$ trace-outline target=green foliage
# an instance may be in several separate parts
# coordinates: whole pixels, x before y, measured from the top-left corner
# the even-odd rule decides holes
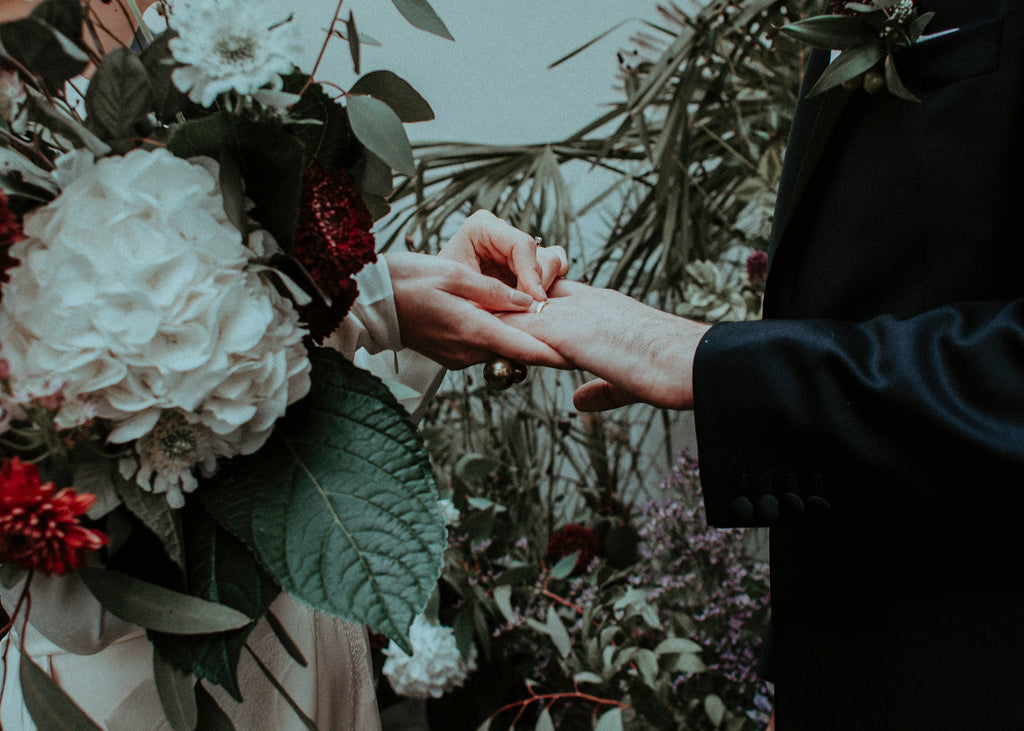
[[[383,383],[330,350],[311,353],[314,366],[311,394],[290,410],[262,451],[235,461],[200,489],[200,498],[216,519],[247,544],[282,588],[313,606],[340,617],[365,624],[407,648],[408,626],[426,604],[440,572],[446,536],[429,462],[415,427]]]

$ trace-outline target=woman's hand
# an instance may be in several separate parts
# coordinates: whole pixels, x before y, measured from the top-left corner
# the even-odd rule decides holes
[[[478,210],[470,216],[439,252],[439,256],[457,261],[485,275],[495,278],[528,294],[536,301],[547,300],[547,290],[557,278],[564,276],[568,270],[568,260],[565,250],[560,246],[538,247],[538,240],[485,210]]]
[[[564,367],[570,365],[555,350],[533,337],[502,322],[493,312],[526,312],[533,302],[533,297],[461,263],[438,256],[403,252],[385,254],[393,286],[403,345],[425,355],[448,368],[459,369],[499,356],[541,365]]]

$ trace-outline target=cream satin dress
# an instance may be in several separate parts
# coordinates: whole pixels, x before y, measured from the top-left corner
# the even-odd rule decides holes
[[[5,731],[30,731],[36,728],[23,702],[18,671],[23,633],[25,652],[47,672],[99,726],[110,731],[153,731],[171,728],[165,719],[153,677],[152,648],[142,628],[122,621],[105,611],[73,573],[62,577],[37,575],[32,582],[32,607],[27,628],[21,621],[0,644],[7,661],[0,671],[3,687],[0,699],[0,727]],[[380,729],[366,628],[312,610],[283,592],[270,607],[308,661],[303,668],[288,655],[265,620],[260,622],[249,637],[249,646],[305,713],[324,731],[376,731]],[[402,401],[417,420],[444,377],[443,367],[418,354],[402,350],[390,278],[383,258],[357,275],[360,295],[354,307],[329,344],[387,380],[397,381],[412,389]],[[239,731],[289,731],[306,727],[248,653],[242,653],[238,672],[244,703],[238,704],[218,686],[203,684]],[[0,591],[0,601],[10,613],[20,594],[21,585]]]

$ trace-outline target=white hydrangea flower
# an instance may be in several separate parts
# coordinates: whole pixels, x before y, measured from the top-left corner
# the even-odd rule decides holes
[[[415,618],[410,629],[410,641],[414,655],[408,655],[392,641],[384,651],[387,656],[382,671],[398,695],[415,699],[440,698],[447,692],[463,685],[471,672],[475,670],[477,652],[474,645],[465,659],[458,650],[453,628],[433,623],[421,614]]]
[[[266,86],[275,91],[282,87],[282,75],[292,72],[303,50],[301,35],[291,18],[266,0],[177,0],[173,6],[169,25],[179,35],[168,43],[173,57],[180,65],[172,73],[172,80],[181,91],[187,92],[191,100],[204,106],[210,106],[220,94],[232,90],[244,95],[252,95]]]
[[[99,159],[79,150],[59,160],[56,175],[64,192],[55,200],[25,217],[25,238],[10,248],[20,265],[10,270],[0,310],[0,337],[14,382],[24,384],[40,378],[63,384],[67,400],[89,402],[96,416],[113,423],[112,443],[136,442],[141,464],[136,480],[145,488],[168,493],[172,503],[195,484],[190,471],[161,458],[144,438],[174,411],[198,438],[195,463],[209,471],[216,458],[251,453],[261,447],[287,406],[308,392],[310,366],[302,340],[304,334],[294,308],[248,266],[252,255],[225,213],[214,161],[189,162],[161,149]]]

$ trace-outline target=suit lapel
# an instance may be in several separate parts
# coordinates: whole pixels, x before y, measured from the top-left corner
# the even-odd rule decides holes
[[[769,264],[774,258],[783,235],[819,161],[830,135],[841,116],[851,93],[841,86],[808,100],[804,95],[828,64],[829,56],[828,52],[815,50],[812,54],[806,73],[799,106],[792,128],[782,175],[780,181],[772,233],[769,246]]]

